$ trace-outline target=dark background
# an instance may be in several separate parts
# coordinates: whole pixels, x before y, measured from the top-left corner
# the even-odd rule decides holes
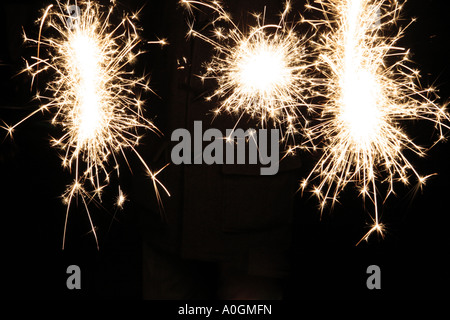
[[[0,162],[1,288],[4,296],[12,298],[96,298],[141,299],[141,241],[139,219],[132,208],[117,212],[112,224],[116,180],[105,194],[103,208],[90,207],[100,238],[100,251],[97,252],[86,214],[82,208],[71,208],[65,251],[61,250],[65,208],[59,197],[71,179],[70,174],[62,169],[57,150],[50,146],[49,137],[58,135],[58,129],[50,125],[51,114],[38,114],[17,128],[12,140],[4,132],[0,136]],[[429,180],[423,190],[417,192],[414,185],[407,187],[397,186],[397,196],[393,196],[379,209],[387,229],[386,238],[371,237],[369,242],[354,246],[368,229],[368,219],[362,201],[351,187],[341,194],[341,204],[320,218],[315,199],[297,194],[295,199],[294,240],[292,246],[293,271],[285,286],[286,300],[309,299],[404,299],[449,298],[450,280],[448,254],[449,250],[448,229],[450,225],[450,211],[447,206],[450,190],[448,186],[450,155],[448,143],[440,143],[423,159],[412,156],[411,161],[422,175],[438,173]],[[35,54],[35,48],[23,45],[22,26],[30,37],[37,38],[38,27],[34,22],[50,1],[6,1],[0,5],[1,26],[0,57],[0,119],[9,124],[15,123],[37,107],[37,102],[32,100],[35,88],[31,89],[30,78],[25,75],[14,76],[25,66],[23,59]],[[444,1],[409,0],[399,25],[406,25],[411,17],[418,17],[417,22],[410,26],[400,45],[411,49],[413,61],[421,72],[423,85],[434,84],[440,90],[440,103],[447,102],[450,91],[450,74],[448,54],[449,24]],[[169,26],[175,23],[183,26],[188,14],[174,1],[136,1],[119,2],[119,7],[125,10],[136,10],[145,4],[140,16],[143,37],[151,41],[157,37],[170,39]],[[134,69],[150,72],[152,76],[151,86],[161,98],[149,94],[147,114],[164,133],[164,101],[168,94],[169,73],[160,66],[167,65],[167,49],[148,45],[149,52],[141,56]],[[79,265],[82,271],[82,290],[70,291],[66,288],[66,268],[72,264]],[[428,124],[415,123],[409,130],[412,136],[417,136],[417,142],[428,146],[436,135]],[[371,264],[380,265],[382,273],[382,290],[371,291],[366,288],[367,268]],[[299,180],[312,168],[314,156],[305,154]],[[132,181],[129,173],[123,175],[121,183],[126,194]],[[168,12],[176,10],[179,21],[167,20]],[[294,1],[294,7],[301,13],[304,1]],[[265,1],[261,1],[255,11],[263,11]],[[268,8],[267,12],[278,12],[278,8]],[[38,85],[43,87],[44,76]],[[134,174],[143,173],[137,169]]]

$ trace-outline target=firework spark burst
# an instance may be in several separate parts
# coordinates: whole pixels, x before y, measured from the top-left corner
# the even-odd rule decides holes
[[[36,98],[43,103],[40,107],[15,125],[6,127],[10,134],[20,124],[38,112],[49,111],[53,113],[52,123],[62,129],[62,135],[52,140],[52,145],[62,150],[62,166],[74,173],[73,183],[69,185],[63,196],[63,200],[67,207],[63,239],[64,248],[69,210],[75,198],[81,198],[89,217],[92,232],[98,245],[96,230],[88,209],[88,204],[95,199],[100,200],[104,188],[108,183],[113,172],[118,179],[120,175],[118,156],[122,155],[126,161],[125,149],[130,149],[137,157],[145,168],[154,185],[158,200],[161,199],[157,188],[161,188],[169,195],[168,191],[156,177],[161,170],[153,172],[135,148],[141,139],[140,128],[160,133],[153,123],[143,117],[143,101],[137,92],[150,90],[146,76],[137,77],[130,68],[132,63],[141,52],[137,50],[137,46],[142,40],[138,35],[136,23],[138,13],[131,15],[124,14],[119,23],[112,25],[111,20],[115,5],[113,1],[107,9],[92,1],[78,1],[74,4],[57,1],[56,5],[47,6],[40,20],[39,37],[36,41],[25,36],[25,40],[37,46],[37,56],[32,58],[32,63],[27,62],[25,71],[30,73],[34,83],[41,72],[49,71],[54,79],[47,83],[46,96],[37,94]],[[116,205],[121,208],[126,199],[120,187]],[[55,36],[49,37],[42,36],[43,29],[51,29]],[[153,43],[165,44],[164,39]],[[40,54],[45,50],[46,56]]]
[[[295,24],[286,22],[287,16],[292,6],[287,1],[278,24],[265,24],[265,14],[254,14],[257,25],[241,28],[234,22],[218,1],[205,2],[186,0],[180,1],[190,12],[194,8],[202,6],[213,11],[217,16],[211,23],[213,30],[211,34],[196,31],[193,23],[188,34],[209,43],[214,48],[215,53],[211,60],[205,64],[205,73],[201,76],[202,80],[215,79],[217,83],[217,88],[206,100],[218,99],[220,105],[214,112],[215,116],[223,112],[236,115],[240,118],[245,114],[257,119],[263,128],[269,121],[284,131],[283,137],[296,134],[299,122],[302,118],[299,108],[307,105],[310,83],[307,71],[309,67],[308,56],[305,45],[307,41],[306,37],[298,34],[294,31]]]
[[[320,36],[315,43],[317,58],[316,68],[326,77],[317,94],[325,101],[322,107],[313,106],[319,116],[316,124],[306,129],[306,137],[314,146],[323,149],[323,154],[311,173],[301,184],[302,191],[315,181],[311,191],[319,198],[321,211],[331,202],[332,206],[337,202],[339,193],[350,183],[355,184],[364,199],[368,198],[374,206],[374,211],[371,215],[372,225],[370,229],[361,240],[366,240],[374,231],[383,236],[384,227],[379,218],[377,187],[378,183],[387,184],[386,198],[394,192],[394,183],[399,182],[408,185],[412,176],[421,187],[429,177],[420,175],[409,161],[405,151],[411,151],[422,158],[426,154],[426,149],[414,143],[405,130],[404,123],[413,120],[427,120],[433,122],[440,134],[438,140],[444,140],[443,129],[448,128],[447,122],[449,118],[445,108],[437,105],[437,96],[434,88],[423,88],[419,81],[419,72],[411,68],[407,50],[396,45],[404,33],[405,28],[399,30],[392,36],[392,29],[396,26],[404,2],[376,0],[316,0],[314,5],[308,4],[307,8],[318,11],[324,16],[324,20],[310,21]]]

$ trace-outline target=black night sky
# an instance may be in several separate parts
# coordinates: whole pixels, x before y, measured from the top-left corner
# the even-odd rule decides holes
[[[163,197],[169,218],[163,220],[157,209],[151,181],[144,177],[144,170],[137,160],[129,153],[131,172],[124,161],[119,161],[124,168],[120,183],[129,200],[122,211],[115,212],[113,205],[117,188],[117,179],[106,188],[102,205],[91,204],[90,209],[98,231],[100,250],[97,251],[86,214],[81,204],[71,207],[65,251],[61,247],[66,209],[60,197],[72,178],[69,172],[62,168],[58,150],[51,147],[49,139],[59,135],[59,128],[50,125],[51,113],[36,114],[17,128],[12,139],[0,130],[0,164],[1,286],[2,296],[16,299],[142,299],[142,243],[148,238],[155,241],[174,217],[171,213],[193,201],[215,202],[200,192],[201,188],[189,181],[218,179],[218,184],[223,183],[219,173],[195,172],[195,179],[189,180],[186,172],[194,175],[190,168],[173,167],[160,175],[161,181],[173,192],[173,198]],[[445,142],[436,145],[423,160],[410,154],[411,162],[422,175],[436,173],[421,191],[413,184],[407,187],[398,185],[396,191],[379,209],[387,231],[384,239],[374,236],[367,242],[354,246],[368,229],[369,219],[362,200],[350,185],[341,195],[340,204],[320,217],[316,199],[307,194],[293,193],[292,216],[289,226],[292,238],[289,244],[290,271],[283,283],[283,300],[334,299],[448,299],[450,283],[449,267],[450,187],[450,144]],[[166,38],[171,45],[161,48],[156,45],[144,45],[146,52],[138,58],[133,69],[151,74],[151,86],[156,94],[146,93],[146,114],[164,134],[163,138],[147,132],[138,150],[153,168],[163,167],[171,132],[184,121],[197,118],[210,123],[212,107],[199,98],[213,83],[207,83],[204,88],[193,80],[186,80],[203,59],[207,59],[211,48],[199,41],[192,46],[186,36],[188,13],[175,1],[142,0],[118,1],[119,10],[134,11],[143,6],[140,16],[141,36],[147,40]],[[34,23],[51,0],[41,1],[7,0],[0,3],[0,119],[9,124],[14,124],[39,106],[33,98],[36,88],[27,74],[18,74],[25,66],[24,59],[36,54],[36,48],[25,45],[22,40],[22,28],[31,37],[37,38],[38,26]],[[405,26],[412,17],[418,18],[408,29],[399,44],[411,50],[411,58],[421,73],[423,86],[432,85],[439,89],[440,104],[450,100],[450,60],[448,55],[450,26],[444,0],[409,0],[398,25]],[[267,14],[280,12],[283,5],[279,0],[252,0],[248,1],[226,1],[227,8],[245,18],[244,10],[261,11],[267,6]],[[408,131],[418,144],[430,145],[438,134],[429,123],[411,122]],[[82,290],[71,291],[66,288],[66,268],[74,263],[82,269]],[[371,265],[380,265],[382,290],[368,290],[366,286],[366,268]],[[302,166],[292,171],[290,177],[299,182],[312,169],[316,155],[300,154]],[[196,109],[179,111],[174,106],[186,96],[186,91]],[[308,15],[303,9],[305,1],[297,0],[292,2],[296,11]],[[37,85],[42,92],[51,74],[41,76]],[[257,183],[261,189],[271,180],[248,178],[249,183]],[[182,72],[178,70],[177,60],[187,56],[188,62]],[[244,197],[238,198],[229,207],[248,206]],[[279,193],[274,192],[273,199],[260,199],[277,206]],[[152,229],[147,227],[149,222],[159,226]],[[293,11],[290,18],[299,17]],[[252,201],[259,201],[257,194]],[[229,174],[223,180],[231,179]]]

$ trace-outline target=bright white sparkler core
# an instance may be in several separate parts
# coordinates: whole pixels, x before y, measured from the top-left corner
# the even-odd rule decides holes
[[[71,79],[76,85],[77,99],[75,107],[73,111],[73,123],[78,128],[77,132],[80,145],[83,145],[99,136],[98,134],[105,122],[104,108],[100,98],[103,92],[101,80],[102,78],[100,62],[101,53],[99,47],[94,38],[84,33],[80,30],[76,30],[68,42],[70,45],[68,55],[74,59],[67,59],[67,61],[73,62],[73,70],[77,71],[69,75],[75,79]]]
[[[239,61],[238,66],[238,78],[244,92],[252,93],[256,90],[260,93],[269,93],[274,92],[277,87],[282,87],[286,85],[290,75],[290,72],[283,58],[284,54],[275,48],[268,47],[263,44],[255,48],[249,50],[247,45],[244,43],[242,51],[243,55]]]
[[[381,112],[379,109],[379,98],[380,96],[379,87],[374,77],[371,73],[364,70],[357,70],[346,73],[343,79],[341,102],[340,103],[341,109],[339,114],[339,118],[348,132],[349,136],[353,143],[361,149],[366,149],[370,148],[369,144],[374,142],[379,136],[382,123]]]

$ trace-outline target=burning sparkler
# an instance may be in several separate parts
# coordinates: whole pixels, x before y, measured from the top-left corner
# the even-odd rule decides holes
[[[307,70],[309,66],[305,46],[306,38],[298,35],[294,30],[294,25],[287,23],[286,18],[290,10],[290,3],[287,2],[278,24],[265,24],[265,14],[255,14],[256,26],[250,27],[247,32],[237,26],[229,15],[217,1],[205,2],[186,0],[180,0],[190,11],[198,5],[213,10],[218,16],[210,23],[214,27],[213,36],[209,36],[195,30],[193,23],[188,34],[197,37],[212,45],[216,53],[211,60],[205,66],[205,73],[201,76],[202,80],[209,79],[216,79],[218,87],[207,100],[217,98],[220,102],[220,106],[214,111],[216,115],[223,112],[237,115],[241,117],[246,114],[258,119],[263,127],[270,121],[285,131],[286,135],[294,134],[301,114],[298,110],[300,106],[305,106],[310,85]]]
[[[98,3],[89,1],[77,1],[76,5],[64,4],[58,0],[56,6],[49,5],[40,19],[39,39],[28,39],[25,34],[25,40],[37,45],[37,55],[26,69],[32,76],[33,82],[45,69],[53,72],[55,78],[46,85],[49,96],[36,95],[39,100],[44,102],[39,108],[15,125],[6,128],[10,134],[21,123],[40,111],[52,111],[54,115],[52,123],[62,128],[63,135],[51,142],[63,151],[62,161],[63,167],[73,170],[75,175],[73,183],[69,185],[63,197],[64,202],[67,206],[63,243],[64,248],[69,210],[73,199],[80,196],[88,214],[91,226],[98,248],[98,241],[94,225],[87,204],[95,198],[101,200],[102,189],[108,184],[112,170],[119,178],[120,172],[117,156],[121,153],[125,158],[125,149],[131,149],[143,165],[152,180],[159,201],[158,186],[169,194],[167,190],[156,177],[159,172],[152,172],[136,149],[140,139],[139,129],[148,129],[154,132],[159,130],[152,123],[143,117],[143,102],[136,93],[136,89],[151,90],[145,77],[135,77],[130,69],[130,64],[141,52],[135,52],[140,39],[135,21],[138,15],[124,15],[119,23],[115,26],[110,22],[114,7],[113,2],[106,14]],[[56,30],[56,36],[52,37],[41,36],[44,26]],[[126,199],[120,187],[116,206],[121,207]],[[42,49],[47,49],[48,57],[41,57]],[[112,158],[114,170],[108,169]],[[155,43],[165,44],[164,39]]]
[[[411,120],[428,120],[434,122],[440,133],[439,140],[444,139],[443,128],[449,128],[444,122],[450,119],[443,107],[439,107],[435,102],[437,98],[433,88],[422,88],[418,82],[419,72],[409,67],[408,51],[397,46],[398,40],[403,36],[404,28],[393,36],[386,36],[387,32],[397,21],[403,5],[397,1],[369,0],[316,0],[317,6],[307,4],[308,8],[320,11],[326,20],[311,21],[312,26],[320,30],[325,26],[326,32],[319,32],[320,38],[315,44],[318,56],[317,67],[325,76],[324,82],[317,94],[325,99],[323,107],[313,107],[320,115],[318,124],[306,129],[306,136],[310,141],[319,143],[323,150],[323,155],[311,173],[301,184],[303,190],[314,178],[319,181],[312,189],[320,201],[321,211],[330,201],[333,205],[338,199],[338,195],[348,183],[356,183],[363,198],[367,198],[374,204],[373,225],[363,238],[367,239],[375,231],[383,236],[383,226],[380,221],[378,207],[377,182],[386,183],[388,187],[387,197],[394,192],[394,183],[398,181],[408,184],[412,175],[422,186],[428,177],[421,176],[414,168],[403,151],[409,150],[420,156],[424,156],[426,150],[414,143],[401,126],[403,122]]]

